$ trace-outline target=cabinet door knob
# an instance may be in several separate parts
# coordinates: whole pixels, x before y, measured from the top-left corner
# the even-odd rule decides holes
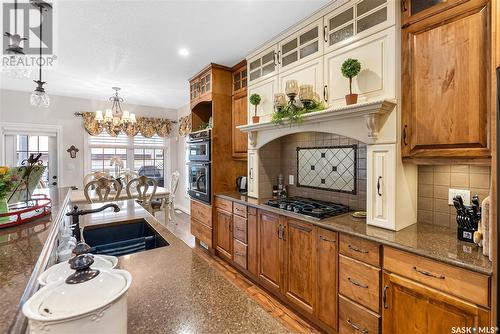
[[[382,195],[380,191],[381,185],[380,181],[382,180],[382,176],[379,176],[377,180],[377,192],[378,196],[380,196],[381,198]]]

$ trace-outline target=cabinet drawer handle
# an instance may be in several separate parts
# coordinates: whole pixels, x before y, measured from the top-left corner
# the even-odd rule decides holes
[[[238,252],[235,252],[235,255],[238,256],[245,257],[246,255],[246,254]]]
[[[351,327],[360,332],[365,334],[369,332],[368,329],[362,329],[357,325],[352,322],[351,319],[348,319],[347,322]]]
[[[251,178],[253,181],[253,168],[250,168],[249,173],[250,180]]]
[[[445,277],[444,275],[436,274],[433,273],[428,271],[422,270],[414,266],[412,269],[416,272],[426,276],[438,279],[445,279]]]
[[[236,226],[236,230],[241,231],[243,231],[244,233],[245,229],[237,227]]]
[[[377,192],[378,196],[380,196],[381,198],[382,195],[380,191],[381,185],[380,181],[382,180],[382,176],[379,176],[377,180]]]
[[[388,309],[387,298],[387,291],[389,287],[390,286],[385,285],[383,289],[383,305],[385,309]]]
[[[278,239],[283,239],[283,231],[281,223],[278,227]]]
[[[367,254],[369,253],[369,251],[365,250],[355,247],[350,244],[349,243],[348,248],[356,252]]]
[[[325,103],[326,102],[328,102],[328,86],[326,85],[324,85],[324,90],[323,95]]]
[[[403,130],[402,139],[403,137],[403,142],[404,146],[408,146],[407,137],[407,126],[405,123]]]
[[[324,42],[328,42],[328,28],[325,24],[323,31],[324,38]]]
[[[336,243],[336,240],[329,239],[325,237],[320,235],[320,239],[327,242]]]
[[[406,4],[406,0],[401,0],[401,8],[402,12],[406,12],[407,10]]]
[[[352,284],[362,288],[367,288],[370,286],[361,283],[355,280],[350,277],[348,277],[348,281]]]

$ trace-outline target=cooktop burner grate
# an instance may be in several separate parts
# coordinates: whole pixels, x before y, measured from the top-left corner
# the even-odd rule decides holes
[[[322,219],[338,215],[349,212],[349,207],[341,204],[299,197],[288,197],[290,198],[268,200],[265,204],[272,207],[278,208],[296,213],[301,214],[318,219]]]

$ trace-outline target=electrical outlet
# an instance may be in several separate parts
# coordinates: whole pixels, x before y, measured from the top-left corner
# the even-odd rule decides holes
[[[289,175],[289,177],[288,184],[290,185],[294,185],[294,175]]]
[[[454,189],[450,188],[449,191],[449,196],[448,201],[449,199],[449,205],[453,205],[453,198],[458,195],[460,195],[462,198],[465,205],[470,205],[470,190],[462,189]]]

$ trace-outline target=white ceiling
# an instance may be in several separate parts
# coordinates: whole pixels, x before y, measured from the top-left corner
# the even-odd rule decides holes
[[[48,82],[45,87],[48,94],[97,99],[105,99],[112,94],[111,86],[120,86],[125,102],[169,108],[177,108],[188,103],[188,88],[187,79],[211,62],[232,66],[260,45],[326,4],[330,0],[272,0],[264,1],[252,0],[230,1],[125,1],[121,0],[91,1],[59,0],[54,3],[56,53],[58,60],[55,67],[44,70],[44,81]],[[32,92],[35,84],[30,80],[12,79],[0,74],[0,88]],[[191,54],[185,58],[178,55],[179,48],[187,48]]]

